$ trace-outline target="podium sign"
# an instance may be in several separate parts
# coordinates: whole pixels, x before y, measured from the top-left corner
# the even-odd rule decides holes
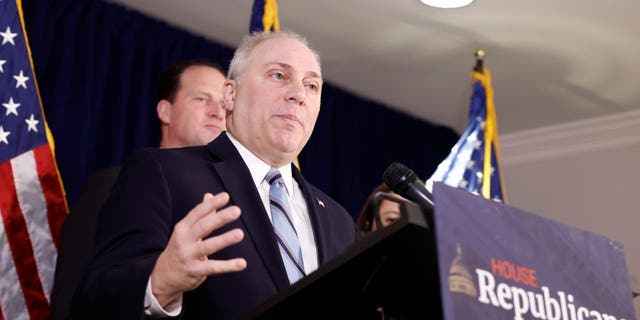
[[[438,183],[435,187],[434,194],[436,209],[434,214],[440,278],[443,317],[447,320],[468,319],[621,320],[635,319],[630,284],[621,244],[597,234],[566,225],[499,203],[487,200],[464,191]]]

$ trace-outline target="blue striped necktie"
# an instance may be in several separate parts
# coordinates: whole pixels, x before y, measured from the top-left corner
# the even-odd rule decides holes
[[[269,199],[273,225],[276,238],[288,277],[291,284],[297,281],[305,275],[303,267],[303,262],[302,255],[297,235],[290,216],[290,206],[285,187],[284,182],[280,173],[277,169],[271,168],[265,179],[270,185]]]

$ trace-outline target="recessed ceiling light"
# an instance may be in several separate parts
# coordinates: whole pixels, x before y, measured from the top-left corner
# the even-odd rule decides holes
[[[466,6],[473,2],[473,0],[419,0],[423,3],[430,6],[440,8],[457,8]]]

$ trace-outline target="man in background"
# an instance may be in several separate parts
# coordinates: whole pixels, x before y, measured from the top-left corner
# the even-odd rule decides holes
[[[156,108],[161,127],[161,137],[160,148],[171,148],[204,145],[216,138],[225,128],[225,112],[222,106],[222,89],[225,79],[222,69],[217,65],[206,60],[192,60],[178,63],[166,69],[161,76],[157,85],[158,102]],[[111,167],[97,172],[88,178],[80,192],[77,200],[63,224],[53,287],[51,296],[52,320],[69,319],[70,303],[75,289],[92,253],[96,219],[120,171],[120,167]]]
[[[225,122],[225,112],[222,105],[222,89],[225,77],[220,67],[212,63],[199,60],[193,60],[176,64],[165,71],[159,80],[158,91],[159,101],[157,105],[157,114],[161,124],[161,137],[160,148],[175,148],[201,145],[205,145],[216,138],[222,132],[226,129]]]

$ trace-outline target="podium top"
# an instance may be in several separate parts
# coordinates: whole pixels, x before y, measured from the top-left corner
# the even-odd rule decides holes
[[[287,319],[291,318],[320,319],[344,318],[361,319],[380,319],[376,309],[381,306],[387,314],[394,314],[395,318],[408,319],[441,319],[436,252],[433,230],[429,228],[422,211],[416,206],[408,205],[405,216],[390,226],[365,236],[342,254],[298,282],[269,299],[242,319]]]

